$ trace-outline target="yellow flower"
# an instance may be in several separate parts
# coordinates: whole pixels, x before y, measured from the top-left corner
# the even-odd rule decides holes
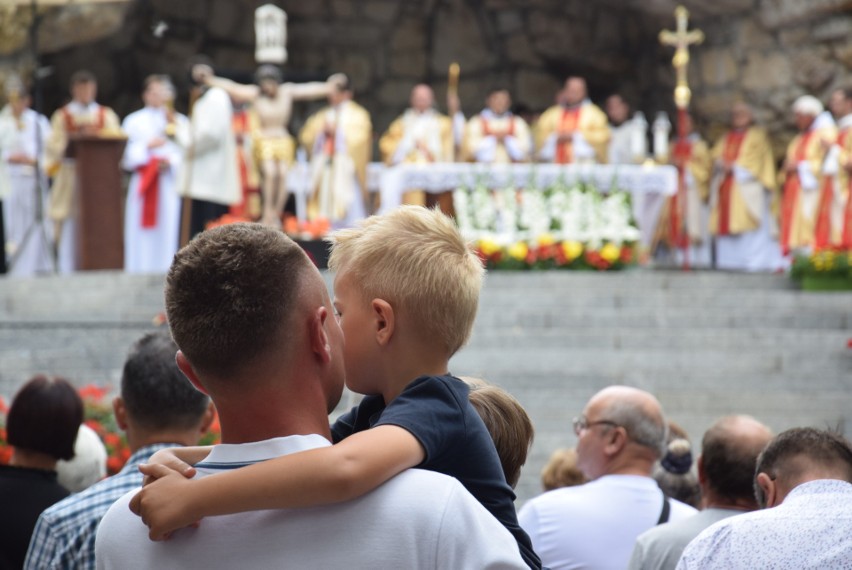
[[[546,233],[539,236],[537,242],[540,247],[544,247],[552,245],[555,243],[555,239],[553,235],[548,233]]]
[[[601,258],[605,260],[610,263],[613,263],[619,259],[621,254],[621,249],[617,246],[611,243],[607,243],[600,251]]]
[[[489,257],[500,251],[501,247],[495,242],[491,240],[487,239],[483,239],[479,241],[478,246],[480,250],[484,255]]]
[[[582,243],[575,241],[566,241],[562,243],[562,249],[565,256],[568,261],[575,259],[581,255],[583,251],[583,247]]]
[[[522,261],[526,259],[528,252],[528,246],[523,242],[518,242],[508,247],[508,254],[513,258]]]

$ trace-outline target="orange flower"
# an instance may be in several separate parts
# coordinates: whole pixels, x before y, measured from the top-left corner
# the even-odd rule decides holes
[[[0,413],[5,414],[8,412],[8,407],[4,399],[0,395]]]
[[[84,402],[92,402],[97,403],[101,402],[106,394],[106,389],[96,386],[92,384],[88,384],[77,391]]]

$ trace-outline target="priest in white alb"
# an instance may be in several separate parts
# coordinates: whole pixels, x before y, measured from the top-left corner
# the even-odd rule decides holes
[[[576,163],[581,164],[606,163],[608,146],[611,135],[605,113],[588,99],[587,85],[585,79],[578,77],[568,77],[560,96],[561,103],[546,110],[539,119],[534,130],[537,153],[538,158],[543,162],[562,164]]]
[[[184,150],[189,138],[189,126],[187,117],[174,111],[171,105],[174,89],[168,76],[152,75],[145,79],[142,97],[146,107],[127,116],[121,126],[129,138],[122,161],[123,169],[132,172],[127,195],[125,215],[124,252],[125,271],[132,273],[166,273],[179,246],[180,215],[181,201],[176,189],[178,171],[182,167]]]

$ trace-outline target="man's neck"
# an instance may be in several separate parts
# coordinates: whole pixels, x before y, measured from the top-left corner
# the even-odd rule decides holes
[[[56,469],[57,460],[56,458],[41,452],[25,450],[16,448],[13,453],[10,463],[12,466],[52,471]]]

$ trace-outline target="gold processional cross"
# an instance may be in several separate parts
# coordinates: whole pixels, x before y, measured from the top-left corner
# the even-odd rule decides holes
[[[687,75],[689,59],[689,46],[702,43],[705,36],[701,30],[695,29],[688,31],[688,25],[689,11],[683,6],[678,6],[675,10],[677,26],[675,31],[664,30],[660,32],[659,37],[660,41],[663,45],[675,47],[675,52],[672,63],[676,71],[677,82],[674,94],[675,103],[678,109],[687,109],[691,98],[691,92],[689,88]]]

